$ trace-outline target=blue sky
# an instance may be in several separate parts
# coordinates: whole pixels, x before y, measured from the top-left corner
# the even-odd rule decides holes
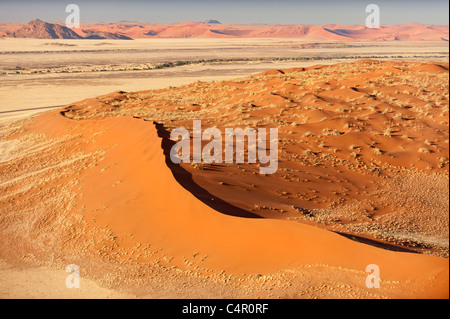
[[[0,22],[27,22],[38,17],[45,21],[65,21],[67,14],[65,10],[66,5],[73,3],[79,5],[81,13],[81,22],[105,22],[132,21],[161,23],[162,22],[200,21],[208,19],[216,19],[224,23],[261,23],[284,24],[364,24],[367,15],[365,9],[367,5],[373,3],[379,5],[381,13],[381,24],[401,24],[413,22],[449,25],[449,1],[437,0],[367,0],[317,0],[313,1],[293,0],[225,0],[194,0],[190,1],[172,0],[133,0],[127,1],[107,0],[72,0],[66,1],[46,0],[42,1],[22,0],[0,0]]]

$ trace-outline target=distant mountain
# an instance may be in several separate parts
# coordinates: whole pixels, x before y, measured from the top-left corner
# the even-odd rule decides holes
[[[202,23],[209,24],[220,24],[222,23],[217,20],[214,20],[210,19],[212,20],[207,20]]]
[[[26,38],[49,39],[82,39],[82,37],[67,27],[55,24],[48,23],[37,19],[31,21],[17,30],[12,32],[6,32],[7,37],[22,38]]]
[[[77,29],[82,35],[62,25],[49,23],[36,19],[29,22],[29,23],[14,31],[6,31],[6,37],[23,38],[50,39],[106,39],[129,40],[133,39],[118,32],[108,32],[101,30],[81,30]]]

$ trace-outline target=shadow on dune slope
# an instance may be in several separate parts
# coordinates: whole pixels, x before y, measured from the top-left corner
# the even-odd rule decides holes
[[[163,125],[155,122],[153,122],[157,130],[159,136],[162,140],[162,147],[166,160],[166,164],[170,169],[174,177],[179,184],[201,201],[213,209],[223,214],[239,217],[248,218],[262,218],[262,217],[237,207],[228,203],[204,189],[194,182],[191,174],[179,165],[173,163],[170,159],[170,149],[175,143],[170,138],[170,133],[165,129]]]
[[[170,132],[165,129],[163,124],[153,122],[157,130],[158,135],[162,140],[161,144],[166,160],[166,164],[170,169],[177,182],[184,188],[205,204],[217,211],[223,214],[237,217],[248,218],[264,218],[260,216],[230,204],[218,197],[210,193],[205,189],[199,186],[192,178],[192,174],[179,165],[173,163],[170,159],[170,151],[175,142],[170,139]],[[407,252],[416,253],[413,250],[406,248],[358,236],[351,235],[340,232],[334,232],[349,239],[368,245],[392,251]]]

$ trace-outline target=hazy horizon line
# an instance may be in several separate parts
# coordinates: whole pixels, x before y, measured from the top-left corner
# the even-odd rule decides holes
[[[219,21],[218,25],[269,25],[278,26],[276,25],[285,26],[303,25],[310,26],[339,25],[346,26],[364,26],[364,24],[360,24],[324,23],[313,24],[311,23],[277,23],[259,22],[237,23],[231,23],[223,22]],[[205,23],[210,20],[219,20],[213,19],[209,19],[201,21],[191,20],[187,20],[160,22],[137,21],[130,20],[108,21],[81,21],[80,24],[101,23],[107,23],[112,24],[125,23],[148,24],[153,24],[157,25],[166,24],[176,24],[192,22],[197,23]],[[380,24],[380,27],[387,26],[400,26],[404,25],[417,24],[427,26],[445,26],[449,27],[449,24],[434,24],[418,22],[409,22],[405,23],[398,23]],[[0,23],[8,23],[27,24],[34,20],[40,20],[44,22],[51,23],[56,23],[65,24],[65,21],[61,20],[44,20],[41,18],[35,18],[27,22],[11,21],[0,21]]]

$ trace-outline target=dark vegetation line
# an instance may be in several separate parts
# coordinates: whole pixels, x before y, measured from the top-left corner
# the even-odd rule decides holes
[[[35,70],[30,73],[32,74],[45,73],[79,73],[102,72],[138,71],[145,70],[154,70],[177,67],[187,65],[208,64],[238,62],[266,62],[289,61],[297,61],[301,62],[314,61],[324,61],[344,59],[358,60],[361,59],[394,59],[417,58],[448,58],[448,55],[436,55],[432,56],[426,55],[419,56],[419,55],[410,56],[394,55],[386,56],[388,55],[380,56],[382,55],[363,56],[359,55],[355,56],[351,55],[352,56],[345,56],[323,57],[318,56],[310,57],[302,57],[294,58],[296,57],[266,58],[237,58],[223,59],[219,58],[211,59],[187,60],[182,60],[171,62],[166,62],[152,66],[128,68],[112,70],[104,69],[88,71],[75,70],[71,71],[67,70],[62,70],[53,72],[49,69],[45,70]],[[9,72],[2,72],[1,75],[12,74],[23,74],[19,69],[18,70]],[[150,64],[145,61],[140,64]]]
[[[11,113],[26,111],[30,111],[37,110],[46,109],[57,108],[64,107],[64,105],[60,105],[58,106],[54,106],[38,107],[34,108],[20,109],[4,111],[0,111],[0,114]]]
[[[197,64],[207,63],[211,63],[244,62],[264,62],[287,61],[304,61],[302,62],[311,61],[333,60],[340,59],[376,59],[397,58],[401,59],[406,58],[402,55],[394,56],[359,56],[347,56],[325,57],[318,57],[320,56],[312,57],[286,58],[242,58],[220,59],[212,59],[190,60],[185,61],[167,62],[156,66],[152,69],[158,69],[169,68],[179,66]],[[416,55],[411,58],[419,58],[430,57],[428,56],[418,56]],[[434,57],[446,58],[446,55],[439,55]]]

